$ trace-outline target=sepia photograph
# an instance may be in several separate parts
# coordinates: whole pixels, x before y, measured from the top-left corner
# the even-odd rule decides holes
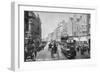
[[[90,59],[91,57],[91,51],[90,42],[91,40],[90,36],[91,36],[90,32],[91,20],[91,14],[87,13],[83,13],[65,12],[59,12],[35,11],[29,11],[25,10],[24,13],[24,62],[44,61],[64,60],[84,59]]]

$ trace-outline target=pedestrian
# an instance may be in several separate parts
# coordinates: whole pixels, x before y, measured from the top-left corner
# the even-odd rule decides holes
[[[35,51],[36,53],[35,43],[32,43],[32,54],[31,58],[34,60],[36,60],[36,55]]]
[[[52,43],[50,41],[49,45],[49,49],[48,50],[52,49]]]
[[[55,56],[58,55],[58,54],[57,50],[58,52],[57,46],[55,41],[53,44],[53,46],[51,52],[52,59],[53,58],[57,57]]]

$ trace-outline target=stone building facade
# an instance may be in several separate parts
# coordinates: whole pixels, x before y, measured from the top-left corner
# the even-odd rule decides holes
[[[37,39],[41,40],[41,21],[39,15],[34,13],[33,11],[24,11],[24,34],[25,38],[29,38],[29,37],[34,40],[35,39],[36,40]]]

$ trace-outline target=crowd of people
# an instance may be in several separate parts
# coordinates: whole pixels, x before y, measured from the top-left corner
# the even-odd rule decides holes
[[[55,58],[53,59],[57,58],[58,60],[59,56],[59,51],[58,46],[60,46],[61,51],[62,55],[63,53],[67,60],[68,59],[75,59],[76,55],[77,57],[77,52],[79,52],[81,53],[79,54],[84,56],[86,51],[87,53],[88,51],[88,59],[90,56],[90,41],[87,43],[83,43],[83,45],[77,44],[77,43],[74,39],[73,43],[71,42],[67,43],[69,42],[63,42],[65,43],[61,42],[58,42],[54,40],[52,42],[51,40],[49,44],[48,45],[48,52],[49,50],[51,54],[51,58]],[[45,45],[46,47],[47,42],[41,42],[37,40],[29,39],[27,39],[24,44],[24,61],[26,62],[30,60],[35,61],[36,61],[37,53],[37,52],[41,52],[39,51],[44,50]]]
[[[77,53],[78,52],[82,53],[81,54],[81,55],[85,55],[85,52],[89,53],[87,54],[90,55],[90,42],[86,43],[88,42],[86,42],[81,45],[76,46]]]
[[[59,57],[58,48],[58,43],[55,41],[51,41],[48,46],[49,46],[48,50],[51,52],[51,56],[52,58]]]
[[[37,39],[33,40],[32,38],[27,38],[29,39],[25,39],[24,46],[24,61],[30,60],[35,61],[37,56],[37,52],[39,52],[42,48],[43,50],[43,44],[42,46],[40,40],[35,40]]]

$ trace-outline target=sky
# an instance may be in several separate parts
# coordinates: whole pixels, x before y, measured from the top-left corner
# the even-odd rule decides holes
[[[62,13],[48,12],[34,12],[37,14],[38,13],[41,20],[42,25],[41,23],[42,31],[42,38],[46,38],[47,37],[49,33],[53,32],[56,27],[57,27],[58,23],[59,23],[63,20],[65,20],[67,22],[69,17],[73,14],[66,13]],[[71,28],[70,26],[69,29]]]

